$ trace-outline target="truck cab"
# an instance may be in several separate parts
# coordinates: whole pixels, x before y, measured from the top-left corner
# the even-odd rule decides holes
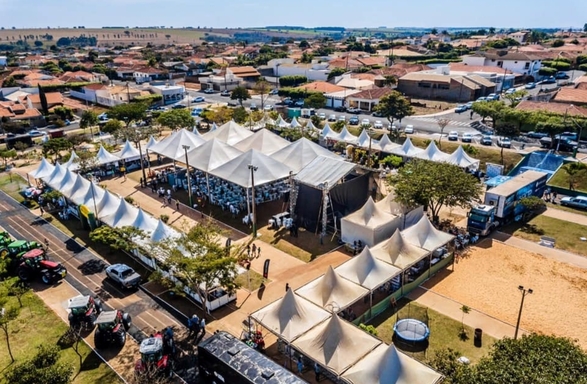
[[[493,229],[499,225],[499,222],[495,220],[495,206],[487,205],[479,205],[474,207],[468,212],[467,229],[469,233],[479,234],[482,236],[487,236]]]

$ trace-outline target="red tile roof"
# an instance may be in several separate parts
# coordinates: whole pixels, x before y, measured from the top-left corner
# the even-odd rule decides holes
[[[353,99],[375,100],[379,100],[382,97],[392,92],[392,89],[388,88],[375,88],[373,89],[364,90],[362,91],[357,93],[350,96],[349,97]]]
[[[524,100],[515,108],[517,109],[527,111],[542,111],[555,114],[564,115],[568,113],[568,115],[576,117],[587,117],[587,108],[580,107],[576,106],[570,107],[570,105],[565,103],[551,102],[543,102]]]
[[[587,90],[582,89],[570,88],[561,88],[556,94],[553,99],[553,101],[572,104],[587,104]]]
[[[327,82],[321,81],[317,81],[309,83],[297,87],[297,89],[303,89],[309,91],[327,93],[331,93],[340,91],[344,91],[346,88],[335,85]]]

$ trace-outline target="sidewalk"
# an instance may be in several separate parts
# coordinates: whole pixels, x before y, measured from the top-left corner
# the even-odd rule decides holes
[[[580,214],[549,207],[544,212],[540,213],[545,216],[574,223],[582,225],[587,226],[587,216]]]

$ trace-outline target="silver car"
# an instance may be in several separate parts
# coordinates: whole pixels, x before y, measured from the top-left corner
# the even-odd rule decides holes
[[[583,196],[578,196],[576,197],[563,197],[560,201],[561,205],[580,209],[584,209],[587,210],[587,197]]]

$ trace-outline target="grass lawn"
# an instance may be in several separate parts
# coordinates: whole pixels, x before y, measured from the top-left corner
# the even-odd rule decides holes
[[[552,177],[547,184],[550,185],[555,186],[567,189],[569,188],[569,177],[567,173],[563,169],[559,169]],[[575,180],[575,190],[580,191],[587,193],[587,170],[583,170],[576,175]]]
[[[579,240],[580,237],[587,237],[587,226],[540,215],[535,217],[525,224],[517,223],[512,224],[504,228],[503,232],[509,233],[518,237],[535,242],[539,241],[541,236],[548,236],[556,239],[556,248],[585,256],[587,256],[587,247],[586,243]]]
[[[475,347],[473,341],[474,329],[465,325],[469,338],[465,340],[460,339],[460,332],[462,326],[460,322],[429,309],[415,302],[403,299],[398,302],[401,309],[395,315],[390,308],[369,322],[376,327],[378,333],[378,337],[388,344],[392,343],[393,333],[393,327],[399,313],[400,319],[411,317],[420,320],[424,320],[427,312],[430,331],[429,345],[426,351],[422,352],[412,352],[404,351],[418,360],[423,361],[434,356],[435,352],[446,348],[450,348],[459,352],[459,354],[468,358],[474,363],[487,354],[491,346],[495,343],[496,339],[485,334],[483,336],[482,348]]]
[[[23,299],[23,307],[17,320],[9,323],[10,340],[12,351],[17,363],[22,362],[35,354],[37,346],[44,343],[56,344],[61,337],[68,330],[68,326],[42,302],[42,300],[32,293],[28,293]],[[83,357],[82,369],[72,383],[78,384],[109,383],[120,383],[118,376],[84,343],[80,343],[79,349]],[[74,368],[74,375],[80,370],[78,354],[70,347],[62,348],[60,361],[72,364]],[[0,370],[4,370],[10,366],[10,359],[2,336],[2,346],[0,350]],[[7,383],[4,376],[0,374],[0,383]],[[8,302],[17,305],[16,298],[11,298]]]
[[[236,278],[236,282],[239,283],[242,288],[251,292],[252,292],[260,288],[261,284],[265,281],[267,285],[271,280],[265,280],[262,275],[258,273],[253,270],[250,270],[246,273],[241,274]],[[247,277],[247,273],[249,277],[248,279]],[[249,284],[249,280],[250,279],[250,287]]]
[[[24,197],[19,193],[22,189],[28,185],[27,182],[18,175],[12,174],[2,174],[0,177],[0,189],[19,202],[22,203],[25,201]],[[37,207],[36,201],[31,202],[33,209]]]

